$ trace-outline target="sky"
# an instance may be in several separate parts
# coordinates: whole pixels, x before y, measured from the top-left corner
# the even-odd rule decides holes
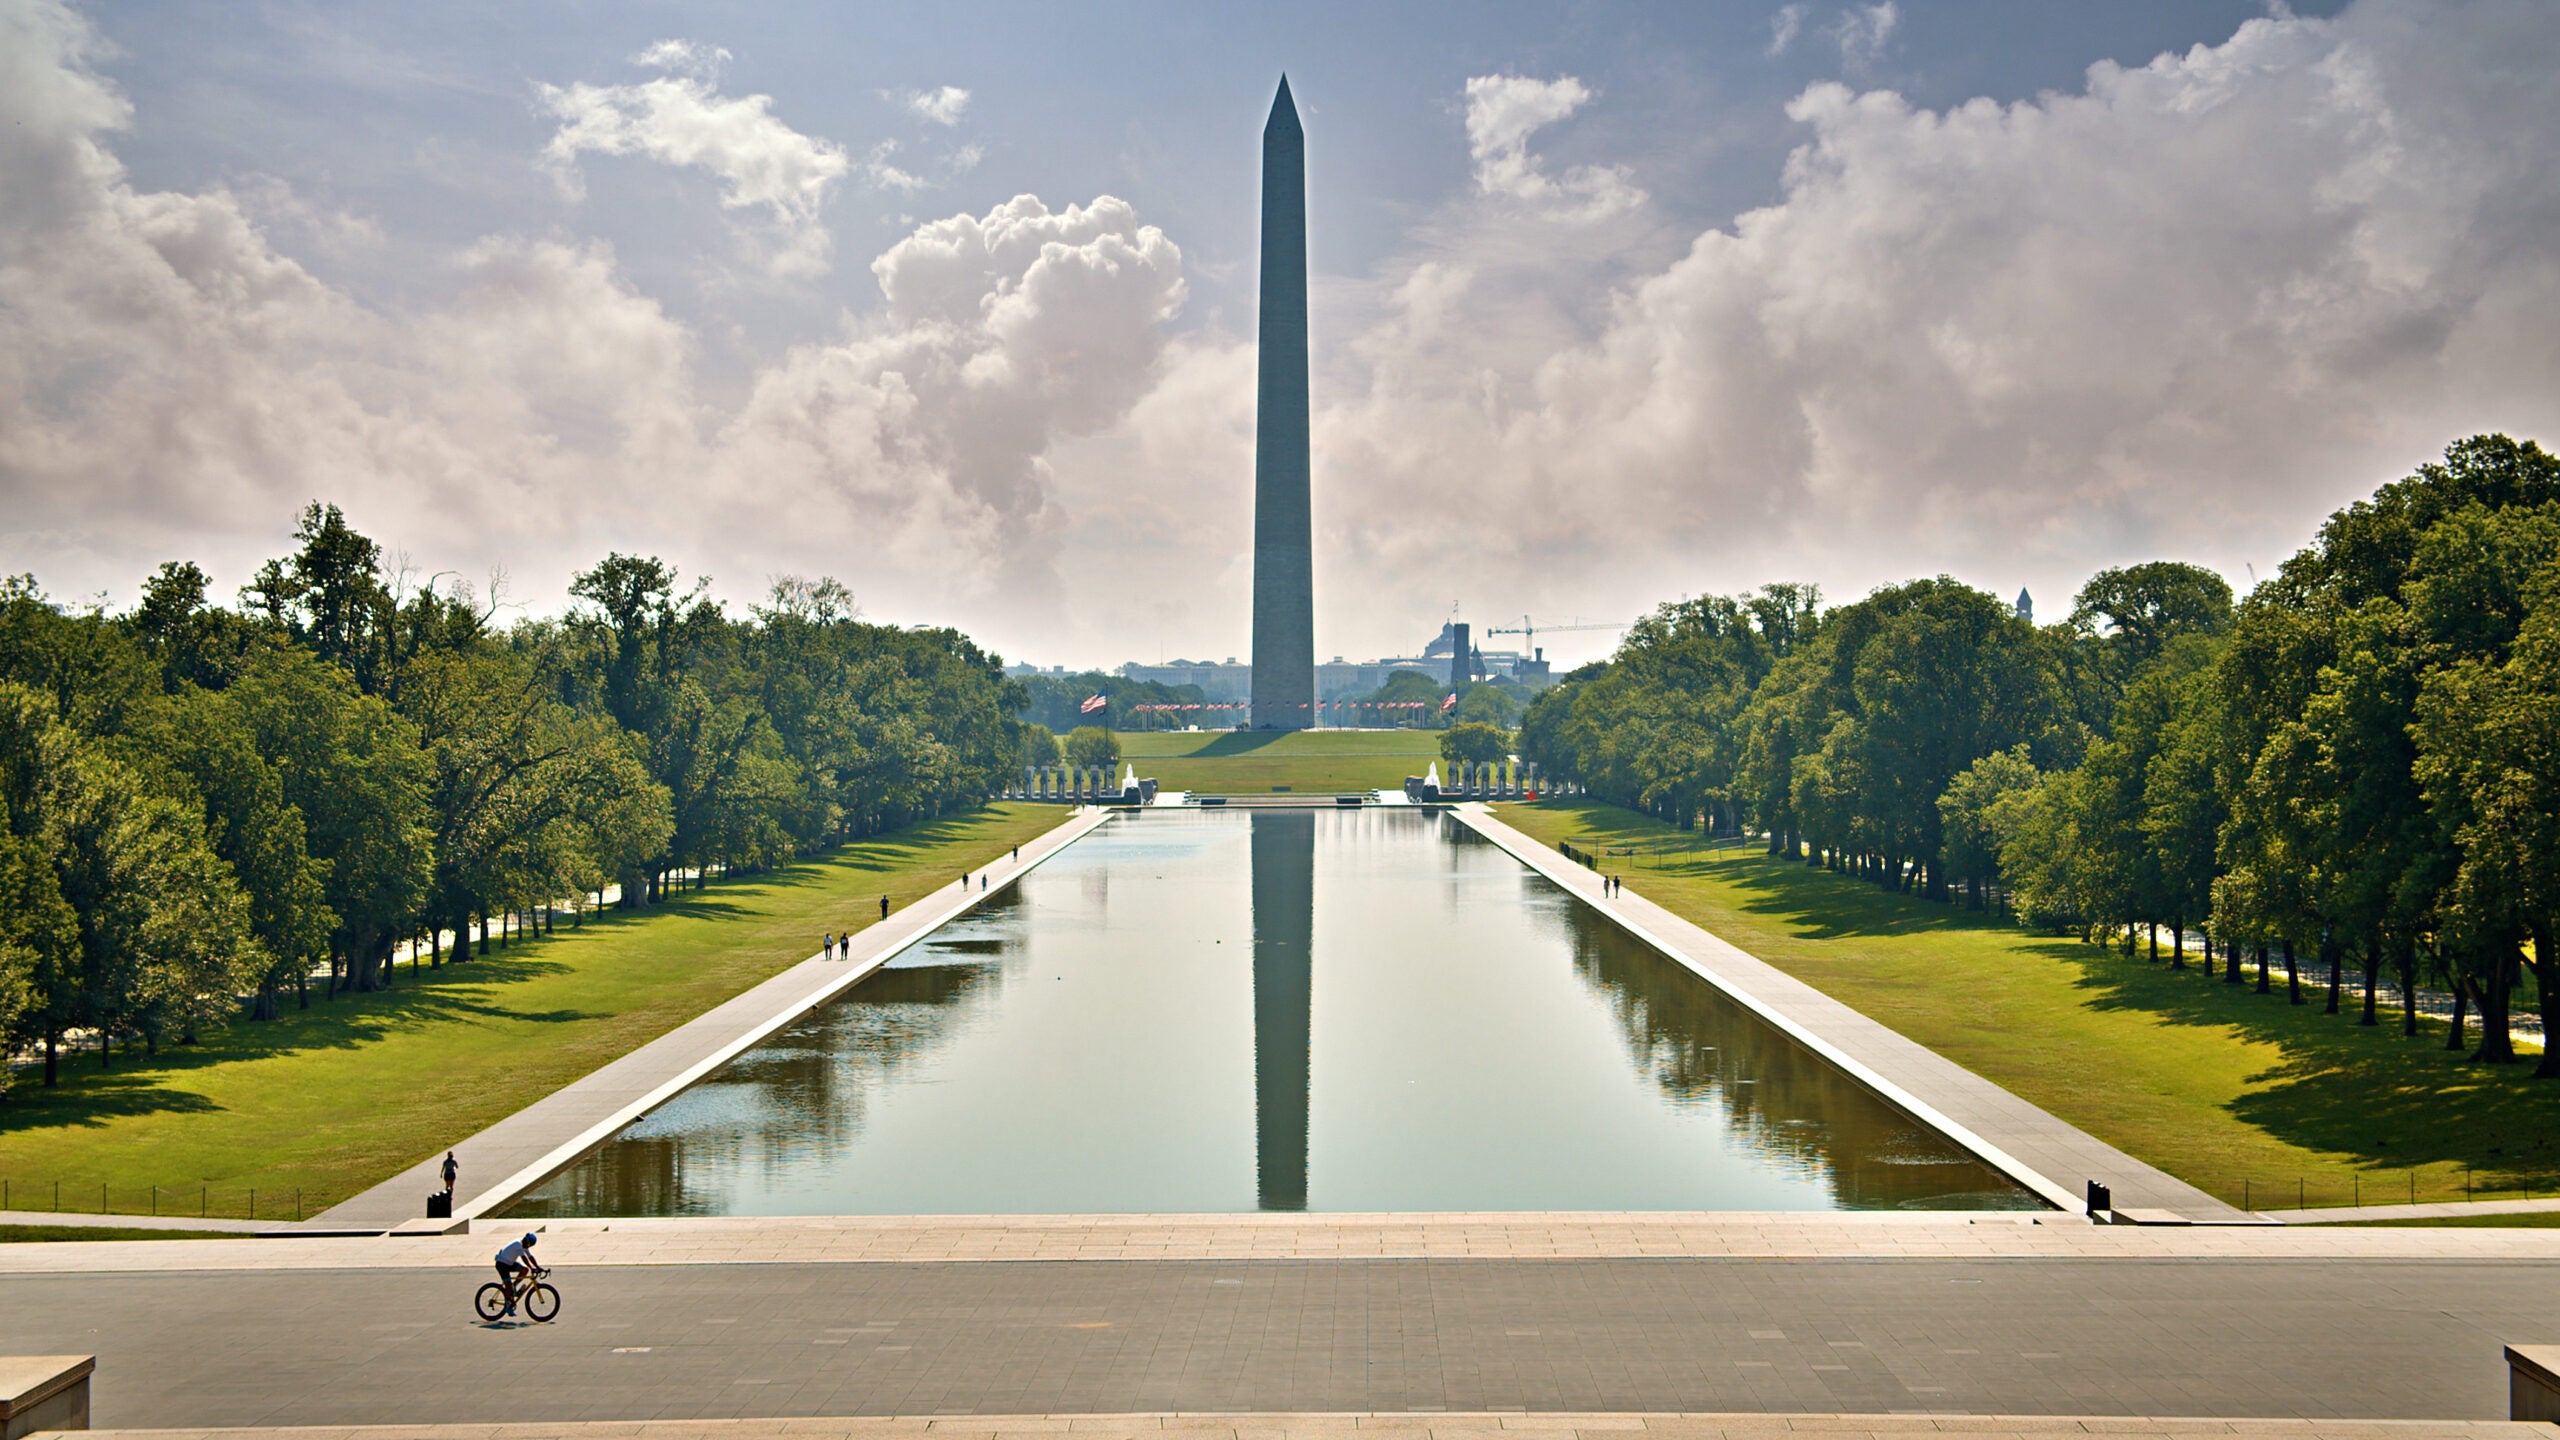
[[[562,609],[569,577],[614,550],[659,555],[743,610],[784,576],[839,578],[875,621],[956,624],[1008,659],[1083,666],[1248,653],[1259,127],[1285,71],[1307,131],[1318,658],[1409,653],[1453,615],[1482,627],[1621,623],[1669,599],[1811,580],[1833,601],[1940,572],[2058,615],[2093,570],[2164,557],[2211,565],[2243,588],[2306,542],[2324,516],[2481,430],[2560,441],[2560,6],[2541,0],[2055,5],[2039,0],[1635,4],[1107,5],[120,3],[0,0],[0,573],[30,572],[59,602],[126,607],[161,561],[194,559],[228,595],[321,499],[385,546],[402,576],[539,616]],[[1606,654],[1614,631],[1552,629],[1539,642],[1565,665]]]

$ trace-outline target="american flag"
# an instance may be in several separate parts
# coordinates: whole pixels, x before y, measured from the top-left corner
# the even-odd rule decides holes
[[[1102,709],[1107,705],[1107,699],[1105,695],[1097,693],[1080,704],[1080,713],[1090,714]]]
[[[1458,699],[1457,693],[1453,691],[1448,694],[1441,703],[1440,710],[1446,712],[1453,709]]]

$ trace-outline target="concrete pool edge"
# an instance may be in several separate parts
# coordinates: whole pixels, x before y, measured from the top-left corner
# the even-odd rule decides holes
[[[1499,820],[1480,802],[1442,806],[1453,819],[1608,919],[1616,927],[1674,961],[1882,1097],[2066,1213],[2079,1212],[2084,1196],[2053,1178],[2075,1173],[2111,1186],[2118,1211],[2168,1211],[2179,1223],[2268,1224],[2147,1163],[2132,1157],[1662,907],[1631,892],[1604,899],[1598,873],[1574,864]]]
[[[854,955],[847,960],[805,959],[451,1146],[462,1169],[451,1222],[421,1220],[424,1197],[438,1186],[441,1156],[428,1157],[315,1217],[313,1225],[389,1228],[411,1224],[442,1229],[488,1215],[572,1163],[634,1120],[804,1014],[835,998],[898,955],[980,905],[1113,817],[1108,807],[1080,807],[1062,823],[1023,845],[1023,857],[1003,872],[1007,886],[938,892],[851,936]],[[474,1188],[475,1177],[497,1175],[495,1182]]]

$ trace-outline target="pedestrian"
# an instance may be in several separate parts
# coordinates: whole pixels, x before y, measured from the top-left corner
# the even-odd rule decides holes
[[[960,885],[965,890],[969,876],[968,872],[962,871],[960,879]]]
[[[441,1172],[444,1193],[449,1196],[453,1193],[458,1175],[458,1163],[454,1152],[449,1150],[442,1163]]]
[[[890,911],[890,901],[888,895],[884,894],[879,899],[880,918],[884,920],[888,918]]]
[[[1012,859],[1017,863],[1019,859],[1019,848],[1018,844],[1012,847]]]

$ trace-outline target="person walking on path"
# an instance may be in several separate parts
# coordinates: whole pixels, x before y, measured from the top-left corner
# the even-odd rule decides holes
[[[879,899],[880,918],[884,920],[888,918],[890,911],[890,901],[888,895],[884,894]]]
[[[823,954],[825,959],[831,961],[836,958],[836,939],[832,933],[828,933],[823,936]]]
[[[458,1164],[455,1154],[449,1150],[441,1165],[441,1175],[444,1193],[449,1196],[453,1193],[458,1176]]]
[[[961,888],[966,889],[969,874],[965,870],[961,873],[960,880]]]
[[[1018,863],[1019,859],[1019,846],[1017,844],[1012,847],[1012,860]]]

